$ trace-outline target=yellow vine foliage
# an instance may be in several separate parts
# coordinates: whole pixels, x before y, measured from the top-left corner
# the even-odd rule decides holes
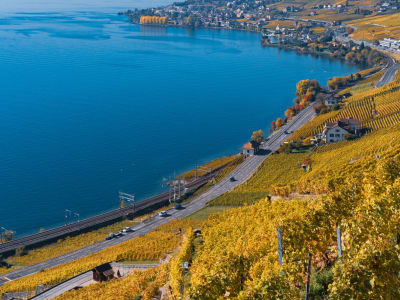
[[[370,130],[376,130],[382,128],[386,128],[400,123],[400,81],[395,81],[380,88],[366,91],[351,97],[346,100],[346,105],[341,110],[335,111],[315,117],[312,121],[307,123],[294,133],[291,139],[299,140],[322,132],[323,128],[327,122],[333,122],[343,118],[352,117],[360,121],[360,128],[364,128]]]
[[[181,240],[181,235],[177,234],[179,228],[185,229],[190,226],[198,226],[201,222],[197,220],[187,219],[179,219],[170,222],[159,227],[154,231],[144,235],[103,250],[99,252],[63,265],[57,266],[44,271],[9,282],[0,287],[0,294],[12,291],[30,291],[35,289],[37,285],[44,284],[48,286],[54,285],[104,263],[119,260],[155,260],[163,258],[168,253],[177,248]]]
[[[182,274],[183,270],[182,263],[185,262],[190,262],[192,258],[193,250],[194,246],[193,241],[194,243],[194,234],[192,228],[188,228],[186,232],[186,236],[181,248],[175,257],[171,260],[170,273],[170,287],[171,285],[173,295],[178,299],[180,299],[180,292],[182,281]]]
[[[124,300],[130,300],[141,296],[143,300],[149,300],[157,294],[160,288],[166,283],[168,276],[168,265],[165,264],[148,270],[135,270],[130,274],[123,278],[100,283],[92,284],[86,287],[80,289],[67,292],[55,298],[57,300],[98,300],[96,299],[113,300],[117,299]]]
[[[305,268],[309,251],[313,254],[312,266],[317,269],[328,268],[333,265],[333,279],[328,291],[330,299],[399,299],[400,248],[398,241],[400,230],[400,147],[383,152],[383,158],[378,160],[370,158],[353,177],[348,177],[330,184],[330,190],[326,196],[308,200],[295,199],[290,201],[280,200],[273,201],[261,200],[253,205],[232,209],[210,217],[203,226],[204,243],[191,266],[190,299],[217,299],[224,296],[233,299],[299,299],[303,297],[306,275]],[[343,255],[337,262],[336,227],[342,228]],[[277,227],[282,231],[283,267],[278,264]]]

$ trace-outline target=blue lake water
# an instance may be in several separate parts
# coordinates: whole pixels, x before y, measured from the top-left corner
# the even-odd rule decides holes
[[[65,208],[80,213],[81,217],[87,217],[118,206],[117,194],[119,190],[136,194],[139,200],[161,191],[162,179],[219,156],[238,152],[253,130],[264,129],[292,103],[297,82],[303,78],[316,79],[325,85],[328,78],[357,71],[356,66],[323,58],[317,58],[271,48],[260,48],[260,35],[238,31],[190,30],[174,28],[142,27],[128,23],[126,17],[117,16],[117,12],[129,8],[159,5],[163,1],[64,1],[43,1],[4,0],[0,6],[0,204],[0,226],[15,230],[21,235],[63,224]]]

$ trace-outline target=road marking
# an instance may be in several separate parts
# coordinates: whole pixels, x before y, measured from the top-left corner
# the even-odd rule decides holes
[[[11,279],[6,276],[5,276],[0,279],[4,279],[10,282],[11,281],[13,280]]]

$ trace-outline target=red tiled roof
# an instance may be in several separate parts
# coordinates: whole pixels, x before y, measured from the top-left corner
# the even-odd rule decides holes
[[[245,150],[254,150],[254,148],[251,142],[249,142],[243,146],[242,149]]]

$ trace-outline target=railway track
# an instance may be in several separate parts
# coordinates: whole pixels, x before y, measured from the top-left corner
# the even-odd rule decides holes
[[[169,198],[169,192],[164,192],[162,193],[126,207],[124,208],[120,208],[73,223],[51,229],[35,234],[19,238],[0,245],[0,254],[7,254],[21,247],[29,247],[54,240],[89,229],[93,227],[117,220],[122,217],[132,214],[136,214],[154,206],[168,202]],[[219,172],[224,167],[221,167],[208,174],[205,175],[187,184],[186,186],[189,190],[193,190],[205,184]]]

